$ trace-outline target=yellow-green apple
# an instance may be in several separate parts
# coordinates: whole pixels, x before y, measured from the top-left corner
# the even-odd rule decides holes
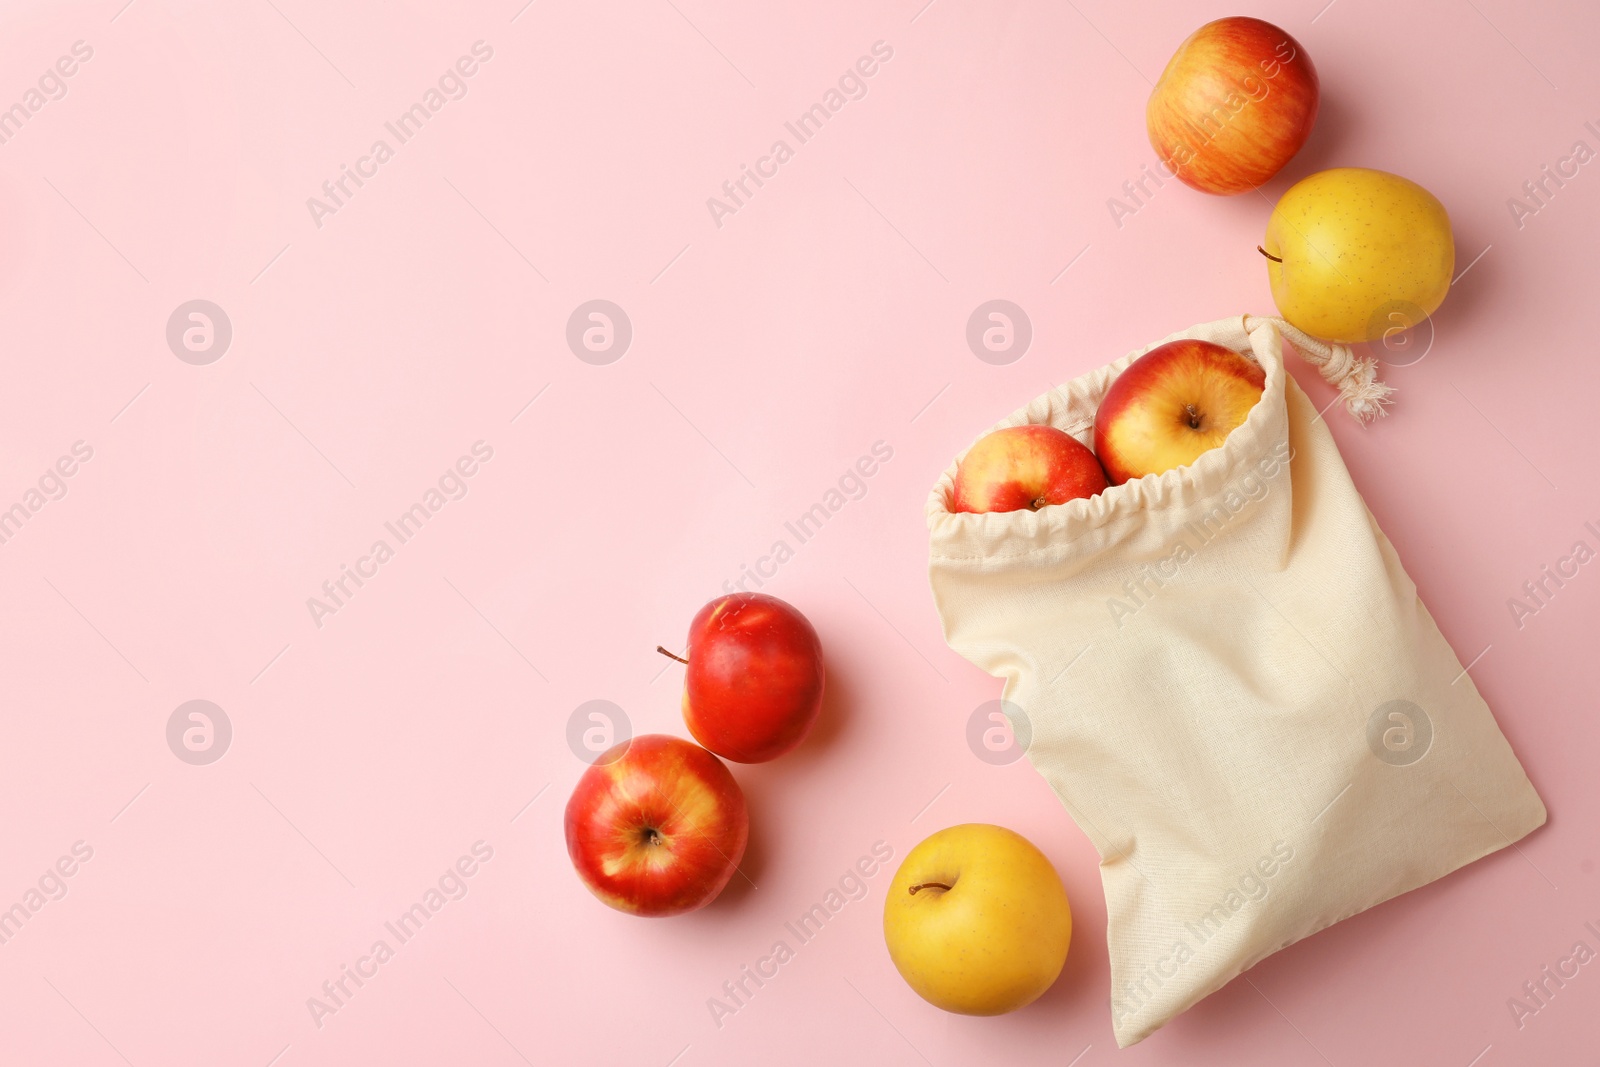
[[[1150,142],[1165,169],[1193,188],[1213,194],[1233,194],[1258,187],[1275,175],[1301,148],[1313,127],[1319,106],[1319,79],[1308,55],[1293,37],[1270,23],[1247,17],[1229,17],[1207,23],[1185,40],[1168,63],[1147,103],[1147,126]]]
[[[1441,202],[1421,186],[1395,174],[1364,168],[1338,168],[1315,173],[1292,186],[1272,211],[1260,251],[1265,255],[1272,293],[1282,316],[1290,323],[1313,336],[1348,344],[1377,340],[1419,324],[1436,310],[1449,291],[1455,259],[1449,216]]]
[[[1204,340],[1184,339],[1158,346],[1133,361],[1114,381],[1098,405],[1094,428],[1095,449],[1113,485],[1192,463],[1202,453],[1221,444],[1228,434],[1244,421],[1264,390],[1265,378],[1261,365],[1230,349]]]
[[[984,436],[965,454],[958,465],[950,505],[952,512],[999,512],[1038,508],[1096,494],[1107,488],[1106,477],[1093,452],[1060,429],[1046,425],[1025,425],[1000,429]]]
[[[795,748],[808,734],[820,712],[825,680],[822,650],[816,631],[802,613],[779,598],[757,593],[737,593],[717,598],[701,608],[690,624],[686,660],[658,646],[660,652],[687,664],[681,710],[690,733],[707,749],[735,762],[753,763],[769,761]]]
[[[1015,1010],[1034,1001],[1054,983],[1064,965],[1071,938],[1071,912],[1064,886],[1050,861],[1027,839],[1008,829],[988,824],[964,824],[938,831],[907,854],[886,894],[883,932],[891,959],[911,988],[928,1002],[946,1011],[971,1015],[996,1015]]]
[[[582,775],[565,808],[564,827],[569,856],[581,880],[598,899],[617,910],[645,917],[670,916],[696,910],[713,900],[727,884],[742,859],[748,839],[749,820],[743,793],[725,765],[702,747],[668,735],[640,735],[605,752]]]

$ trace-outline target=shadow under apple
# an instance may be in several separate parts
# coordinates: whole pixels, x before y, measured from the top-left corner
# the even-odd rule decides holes
[[[774,791],[787,788],[784,780],[797,780],[828,757],[837,740],[848,727],[851,698],[847,672],[830,663],[825,668],[827,672],[821,709],[811,731],[796,749],[773,760],[757,764],[745,764],[724,760],[744,793],[750,821],[750,833],[745,855],[740,867],[718,898],[704,910],[737,908],[759,886],[766,859],[773,846],[771,821],[762,817],[762,812],[770,809],[769,799]]]
[[[790,769],[814,763],[825,756],[849,725],[850,687],[848,672],[825,660],[826,675],[821,710],[808,735],[794,751],[772,762],[785,765]]]
[[[1317,117],[1311,133],[1300,150],[1261,190],[1274,203],[1290,187],[1305,177],[1326,169],[1355,165],[1350,160],[1348,150],[1351,132],[1359,121],[1344,98],[1324,85],[1321,90]]]
[[[746,848],[738,867],[721,893],[700,912],[738,909],[758,887],[766,867],[768,843],[764,832],[769,820],[763,818],[762,813],[768,806],[760,790],[753,790],[740,771],[742,765],[729,763],[745,797],[750,827]]]

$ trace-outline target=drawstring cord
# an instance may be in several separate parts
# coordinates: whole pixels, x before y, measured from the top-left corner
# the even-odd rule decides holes
[[[1359,358],[1350,346],[1328,342],[1312,337],[1280,318],[1245,315],[1244,327],[1247,334],[1253,331],[1252,322],[1272,324],[1284,339],[1288,340],[1306,362],[1317,368],[1324,379],[1339,389],[1343,403],[1351,415],[1363,423],[1386,414],[1383,406],[1389,403],[1393,388],[1377,379],[1377,360],[1373,357]]]

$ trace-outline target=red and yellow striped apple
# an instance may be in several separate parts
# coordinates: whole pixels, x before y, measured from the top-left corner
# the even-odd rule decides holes
[[[668,735],[642,735],[611,748],[583,773],[565,809],[564,826],[569,856],[582,882],[598,899],[617,910],[645,917],[670,916],[696,910],[713,900],[727,884],[744,855],[750,826],[743,793],[725,765],[702,747]]]
[[[702,745],[726,759],[743,763],[765,762],[788,752],[803,742],[820,713],[825,677],[822,649],[816,631],[802,613],[779,598],[757,593],[735,593],[708,602],[691,621],[686,660],[658,647],[658,651],[687,664],[681,710],[689,731]]]
[[[1097,408],[1094,430],[1095,451],[1113,485],[1190,464],[1203,453],[1221,444],[1230,432],[1244,421],[1264,390],[1265,376],[1260,364],[1230,349],[1204,340],[1184,339],[1158,346],[1132,362],[1112,383]]]
[[[955,512],[1000,512],[1038,508],[1096,494],[1107,488],[1106,476],[1092,451],[1058,428],[1034,424],[998,429],[979,440],[959,462],[949,509]]]
[[[1185,40],[1168,63],[1147,104],[1148,137],[1164,168],[1194,189],[1227,196],[1261,186],[1274,175],[1301,149],[1314,124],[1319,104],[1319,79],[1308,55],[1293,37],[1270,23],[1247,17],[1228,17],[1208,23]]]

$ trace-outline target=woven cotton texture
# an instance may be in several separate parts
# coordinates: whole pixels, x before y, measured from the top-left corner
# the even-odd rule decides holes
[[[931,583],[949,646],[1001,680],[1010,713],[1027,719],[1028,757],[1099,852],[1106,907],[1114,1033],[1121,1047],[1137,1042],[1269,954],[1512,843],[1545,822],[1543,805],[1460,661],[1441,634],[1353,484],[1326,424],[1284,368],[1282,335],[1275,320],[1236,316],[1171,336],[1209,340],[1253,357],[1265,369],[1266,391],[1243,425],[1191,465],[1038,511],[958,515],[947,510],[956,464],[939,479],[928,500]],[[991,429],[1037,422],[1056,426],[1091,447],[1094,411],[1113,379],[1147,347],[1049,392]]]

